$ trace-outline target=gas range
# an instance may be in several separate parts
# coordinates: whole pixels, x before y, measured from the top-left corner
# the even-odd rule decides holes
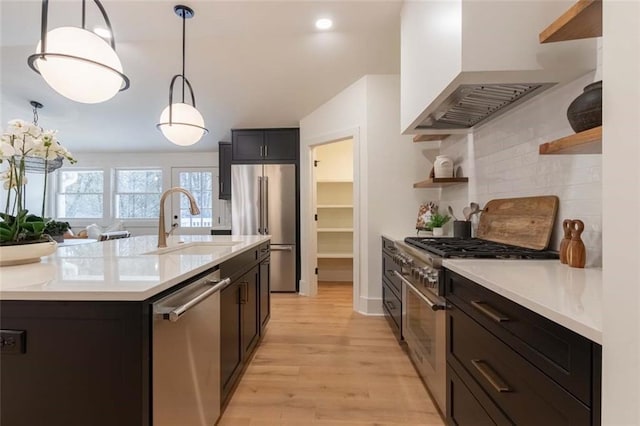
[[[451,238],[433,238],[407,237],[404,241],[410,245],[444,258],[478,258],[501,259],[558,259],[558,253],[550,250],[535,250],[527,248],[504,244],[476,238],[469,239]]]
[[[395,263],[401,266],[401,272],[421,293],[429,292],[438,296],[444,295],[444,275],[442,271],[442,261],[446,258],[472,258],[495,259],[555,259],[559,257],[557,252],[549,250],[536,250],[479,239],[407,237],[402,241],[395,241],[397,252],[394,258]]]

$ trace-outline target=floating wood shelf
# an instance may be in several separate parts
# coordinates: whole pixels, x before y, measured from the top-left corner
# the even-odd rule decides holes
[[[346,209],[353,208],[353,205],[349,205],[333,204],[324,204],[322,205],[317,205],[317,208],[332,209],[339,209],[343,208]]]
[[[545,43],[589,38],[602,36],[602,0],[580,0],[539,34],[539,39],[540,43]]]
[[[539,154],[543,155],[564,154],[602,154],[602,125],[588,130],[543,144],[539,146]]]
[[[315,181],[318,183],[353,183],[353,180],[332,179],[331,179],[319,179]]]
[[[458,177],[456,178],[430,178],[424,181],[418,182],[413,184],[413,188],[439,188],[454,185],[460,184],[469,182],[467,177]]]
[[[414,143],[432,141],[437,141],[442,140],[450,136],[450,134],[430,135],[432,134],[428,135],[418,135],[414,136],[413,141]]]

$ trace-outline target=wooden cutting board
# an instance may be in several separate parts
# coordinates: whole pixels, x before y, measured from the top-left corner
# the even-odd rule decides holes
[[[484,208],[480,218],[476,236],[481,239],[538,250],[542,250],[548,247],[556,216],[559,201],[556,196],[537,196],[520,198],[498,199],[489,201]]]

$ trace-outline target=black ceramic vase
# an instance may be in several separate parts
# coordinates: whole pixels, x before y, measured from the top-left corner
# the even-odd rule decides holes
[[[588,85],[584,89],[583,93],[576,98],[569,106],[567,112],[567,118],[573,130],[577,133],[602,125],[602,80]]]

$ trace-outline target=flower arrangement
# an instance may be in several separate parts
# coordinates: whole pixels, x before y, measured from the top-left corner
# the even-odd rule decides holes
[[[8,122],[8,128],[0,138],[0,163],[8,165],[0,174],[0,180],[7,191],[5,208],[4,213],[0,213],[0,244],[4,245],[21,244],[40,241],[48,221],[44,216],[46,203],[47,179],[47,173],[44,174],[44,184],[42,200],[42,210],[40,216],[29,214],[25,208],[27,179],[25,165],[27,158],[34,157],[43,159],[46,171],[48,162],[60,157],[67,160],[72,164],[76,162],[70,152],[60,144],[54,130],[44,130],[36,124],[32,124],[22,120],[16,119]]]

